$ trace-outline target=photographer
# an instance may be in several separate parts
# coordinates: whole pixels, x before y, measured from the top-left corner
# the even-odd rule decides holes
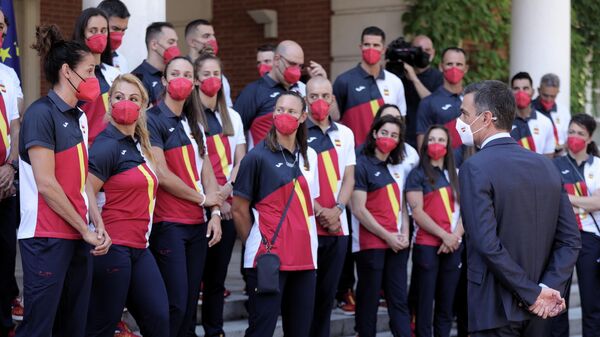
[[[424,35],[417,35],[410,44],[401,37],[390,43],[386,57],[388,61],[386,69],[400,77],[404,85],[407,109],[406,114],[406,121],[407,129],[406,140],[411,146],[416,147],[416,130],[417,112],[420,101],[429,95],[443,84],[443,75],[437,68],[429,66],[435,55],[435,50],[432,42],[430,38]]]

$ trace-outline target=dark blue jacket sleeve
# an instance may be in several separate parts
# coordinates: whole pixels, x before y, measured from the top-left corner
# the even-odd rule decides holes
[[[566,191],[563,186],[560,200],[558,221],[554,237],[553,249],[549,261],[541,278],[541,282],[549,287],[560,291],[562,296],[565,296],[567,284],[571,279],[572,273],[578,257],[579,251],[581,248],[581,238],[576,219],[574,214],[572,205],[568,198]]]
[[[417,166],[410,172],[406,180],[405,192],[406,191],[422,191],[424,190],[423,185],[424,180],[424,176],[422,168],[419,166]]]
[[[357,162],[355,169],[355,182],[354,189],[367,192],[368,190],[369,185],[368,178],[368,174],[367,170],[365,166],[364,158],[360,158]]]
[[[241,92],[235,101],[233,108],[236,111],[240,114],[245,131],[249,130],[251,125],[255,118],[257,114],[257,109],[258,109],[255,98],[256,92],[254,84],[252,83],[245,87]]]
[[[242,160],[239,167],[238,173],[236,177],[233,192],[234,196],[238,196],[251,201],[255,201],[257,193],[259,176],[259,169],[260,159],[255,155],[254,151],[250,151]]]
[[[117,150],[118,152],[118,143],[114,141],[105,138],[103,139],[98,139],[95,141],[90,149],[89,162],[89,172],[104,182],[107,181],[116,169],[118,161]]]
[[[417,134],[425,134],[430,126],[434,123],[432,116],[430,105],[430,95],[420,101],[417,113],[417,121],[416,130]]]
[[[466,161],[459,172],[460,192],[460,202],[464,228],[467,234],[467,244],[469,249],[474,249],[482,258],[487,268],[500,283],[512,293],[517,295],[526,304],[533,305],[541,291],[541,287],[537,283],[529,279],[522,267],[514,261],[507,250],[503,247],[497,234],[497,223],[494,211],[493,195],[493,188],[489,177],[479,168],[473,165],[471,161]]]
[[[20,133],[22,134],[21,139],[26,150],[34,146],[41,146],[49,149],[54,150],[56,144],[55,141],[55,136],[54,123],[51,115],[51,111],[43,104],[37,103],[27,110],[24,116],[24,120],[21,126]]]
[[[164,150],[163,130],[160,125],[160,121],[159,121],[157,116],[151,113],[146,114],[148,118],[147,120],[147,124],[149,135],[151,146],[155,146],[160,148]]]

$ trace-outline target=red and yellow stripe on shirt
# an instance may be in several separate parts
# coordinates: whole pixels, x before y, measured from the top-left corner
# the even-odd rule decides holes
[[[165,221],[191,225],[198,224],[205,222],[205,215],[203,209],[194,203],[177,197],[167,192],[159,186],[153,222],[155,223]],[[201,190],[197,183],[200,179],[200,163],[196,163],[196,157],[194,147],[190,144],[184,146],[173,148],[165,151],[165,159],[170,170],[176,175],[188,186],[200,193]]]
[[[0,145],[0,165],[4,165],[6,161],[7,155],[8,150],[10,146],[9,136],[10,132],[10,122],[8,119],[8,113],[6,110],[5,101],[4,103],[3,95],[0,95],[0,135],[2,139]]]
[[[316,200],[322,207],[331,208],[335,206],[337,202],[338,185],[341,178],[340,175],[338,155],[335,147],[318,154],[318,172],[320,192],[320,196]],[[317,229],[318,235],[331,235],[328,231],[324,230],[317,220]],[[343,235],[344,232],[340,231],[334,235]]]
[[[207,151],[217,180],[220,185],[224,185],[227,181],[230,175],[230,170],[229,168],[233,161],[229,139],[229,137],[222,134],[217,134],[219,135],[207,136],[206,139]]]
[[[350,108],[344,112],[341,122],[352,130],[354,134],[356,146],[362,145],[365,141],[367,134],[375,116],[380,106],[384,104],[383,98],[377,98]]]
[[[566,190],[569,195],[578,196],[588,196],[588,191],[586,183],[582,181],[573,184],[571,183],[565,183],[564,186]],[[579,212],[575,214],[577,221],[579,229],[582,230],[582,221],[587,217],[587,213],[581,213]]]
[[[373,191],[367,192],[366,208],[380,225],[386,229],[389,233],[399,233],[398,223],[399,224],[402,209],[401,206],[401,193],[397,183],[393,182],[383,187]],[[361,225],[359,228],[359,240],[360,250],[373,249],[387,249],[388,247],[385,241],[373,234]]]
[[[154,211],[155,203],[156,180],[155,175],[150,173],[149,169],[147,168],[146,164],[137,166],[138,169],[143,175],[147,181],[148,185],[148,198],[149,202],[148,209],[149,214],[152,215]]]
[[[94,101],[86,102],[82,107],[82,109],[85,113],[87,117],[88,121],[89,130],[88,137],[88,145],[91,146],[96,137],[100,132],[104,130],[108,122],[105,118],[106,113],[108,110],[109,101],[108,100],[108,92],[106,92],[97,97]]]
[[[527,135],[529,136],[523,137],[517,142],[524,148],[530,150],[534,152],[536,151],[536,148],[534,140],[532,136],[531,135]]]
[[[450,186],[446,186],[428,193],[424,195],[423,200],[424,202],[423,209],[431,218],[436,224],[449,233],[452,231],[452,223],[454,210],[454,197]],[[416,243],[422,245],[437,246],[441,245],[442,241],[438,237],[427,232],[420,227],[416,235]]]

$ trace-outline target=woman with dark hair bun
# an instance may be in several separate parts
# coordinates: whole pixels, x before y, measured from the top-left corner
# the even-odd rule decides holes
[[[119,69],[112,66],[112,54],[110,44],[108,18],[103,10],[91,7],[82,11],[75,24],[73,35],[73,40],[85,45],[89,48],[94,58],[94,74],[100,86],[100,95],[95,99],[84,102],[81,106],[87,117],[89,126],[89,145],[91,146],[96,137],[107,125],[108,121],[105,117],[108,110],[107,104],[108,100],[108,92],[114,80],[120,73]]]
[[[107,254],[111,241],[101,220],[88,218],[88,201],[95,204],[95,196],[85,192],[88,169],[87,142],[88,138],[87,117],[77,106],[78,101],[97,99],[100,90],[94,74],[95,61],[88,48],[77,41],[65,41],[56,26],[37,27],[36,34],[37,42],[33,45],[44,61],[44,73],[51,86],[48,95],[36,100],[26,111],[20,131],[20,180],[21,222],[18,235],[23,266],[25,314],[16,335],[20,337],[45,336],[84,336],[92,279],[92,256]]]
[[[580,229],[582,245],[576,265],[577,276],[581,300],[583,336],[596,336],[600,330],[600,193],[600,161],[598,148],[592,137],[597,125],[596,121],[592,116],[582,113],[573,116],[568,127],[568,136],[566,141],[567,155],[554,159],[554,163],[560,172]],[[564,320],[568,323],[568,317],[566,313],[556,317],[554,322]],[[566,293],[570,292],[569,288]]]
[[[358,279],[356,290],[356,333],[362,337],[374,337],[376,333],[376,325],[380,291],[383,286],[387,303],[391,331],[394,336],[410,336],[410,321],[407,300],[407,262],[409,253],[408,222],[408,214],[404,196],[405,170],[402,164],[403,156],[403,125],[399,118],[391,116],[384,116],[374,121],[367,135],[365,146],[357,157],[355,175],[355,186],[352,195],[351,207],[354,217],[352,221],[352,250],[355,255]]]

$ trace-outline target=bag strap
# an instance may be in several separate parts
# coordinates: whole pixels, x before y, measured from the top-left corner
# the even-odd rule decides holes
[[[278,236],[278,234],[282,226],[282,224],[285,218],[293,197],[295,193],[296,184],[298,180],[298,178],[294,178],[294,182],[293,185],[292,190],[288,199],[285,207],[276,229],[270,242],[268,242],[265,236],[264,236],[261,231],[262,242],[265,246],[267,250],[268,253],[270,253],[272,247],[275,243]]]

